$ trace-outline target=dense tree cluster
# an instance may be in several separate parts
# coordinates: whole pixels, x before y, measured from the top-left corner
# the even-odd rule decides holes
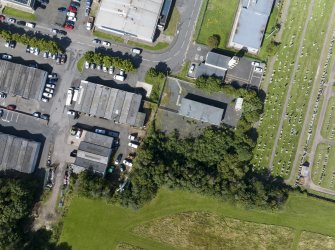
[[[217,92],[222,91],[223,83],[222,79],[220,79],[214,76],[201,76],[197,78],[195,83],[198,88],[204,90],[208,92]]]
[[[263,108],[262,104],[255,92],[241,89],[237,90],[226,86],[225,93],[237,94],[244,97],[243,115],[240,122],[235,130],[225,127],[206,129],[201,136],[194,138],[180,138],[177,131],[169,135],[156,131],[154,125],[138,152],[138,156],[135,161],[135,166],[130,177],[132,185],[117,197],[123,205],[139,207],[154,197],[158,189],[163,186],[178,188],[211,195],[222,199],[240,202],[248,206],[255,206],[276,208],[286,200],[288,193],[288,189],[281,179],[274,179],[267,173],[259,173],[254,171],[250,162],[252,158],[252,151],[257,140],[250,135],[251,124],[258,120]]]
[[[129,59],[125,59],[118,57],[114,57],[102,54],[103,53],[97,53],[93,51],[87,51],[84,55],[85,60],[90,63],[93,63],[101,65],[105,65],[106,67],[110,67],[112,66],[121,69],[123,69],[128,72],[132,72],[136,70],[135,66],[131,60]]]
[[[5,40],[14,40],[18,43],[20,43],[26,45],[30,45],[30,46],[39,48],[42,51],[48,51],[52,53],[62,52],[61,51],[61,49],[56,41],[48,40],[42,38],[38,38],[32,35],[15,33],[11,31],[4,30],[0,30],[0,37]]]
[[[152,91],[151,92],[150,99],[155,102],[159,102],[157,101],[159,100],[162,87],[166,78],[166,75],[158,70],[154,68],[151,68],[146,72],[145,77],[145,82],[150,84],[153,85]]]

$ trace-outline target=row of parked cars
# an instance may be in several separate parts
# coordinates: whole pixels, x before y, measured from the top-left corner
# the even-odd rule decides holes
[[[35,28],[36,24],[34,23],[24,21],[20,20],[16,20],[15,18],[8,18],[7,21],[9,23],[16,24],[21,26],[25,26],[31,28]],[[6,22],[6,17],[4,15],[0,15],[0,21],[2,22]]]
[[[102,71],[106,73],[108,72],[111,75],[113,75],[115,70],[113,66],[108,67],[104,65],[99,65],[101,64],[96,65],[95,63],[90,63],[86,61],[85,64],[85,69],[95,69],[99,71]],[[124,81],[126,77],[125,75],[125,71],[122,69],[120,69],[119,74],[115,74],[113,77],[115,80]]]
[[[42,95],[42,99],[40,99],[44,102],[49,102],[49,101],[53,96],[55,92],[56,83],[58,80],[58,75],[55,73],[51,73],[53,74],[49,74],[48,77],[47,83],[45,85],[44,91]]]

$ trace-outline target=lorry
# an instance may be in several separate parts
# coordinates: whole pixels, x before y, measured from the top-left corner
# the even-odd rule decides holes
[[[73,88],[69,88],[67,93],[66,106],[70,106],[72,102],[73,94]]]
[[[93,16],[89,16],[88,19],[86,26],[87,31],[88,30],[91,30],[93,26],[94,21],[94,17]]]

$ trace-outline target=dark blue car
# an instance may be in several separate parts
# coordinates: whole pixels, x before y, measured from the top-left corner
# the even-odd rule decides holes
[[[62,7],[58,8],[58,11],[62,13],[63,13],[67,12],[67,8],[65,7]]]

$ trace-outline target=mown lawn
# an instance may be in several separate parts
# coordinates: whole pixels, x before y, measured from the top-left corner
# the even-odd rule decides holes
[[[198,36],[196,39],[197,42],[203,44],[207,44],[208,37],[214,34],[218,34],[221,38],[219,48],[225,48],[228,42],[231,30],[234,22],[235,16],[239,2],[239,0],[208,0],[207,9],[206,6],[206,1],[204,1],[199,17],[199,22],[202,22],[197,25],[199,32]],[[200,15],[204,12],[204,16]]]
[[[33,14],[28,12],[23,11],[8,7],[5,7],[3,10],[3,14],[4,14],[20,18],[27,20],[36,21],[37,19],[36,15]]]
[[[124,39],[118,36],[108,33],[100,31],[97,31],[97,30],[93,32],[93,35],[100,38],[110,40],[121,43],[125,42],[124,41]]]
[[[328,102],[326,114],[324,118],[322,127],[321,134],[325,139],[328,139],[333,140],[335,137],[335,98],[333,97],[331,97]]]
[[[176,32],[178,23],[179,23],[180,17],[179,11],[178,10],[175,6],[171,15],[170,19],[168,23],[168,25],[164,32],[164,34],[170,36],[174,36]]]
[[[177,213],[195,211],[205,211],[209,213],[213,213],[219,216],[252,222],[283,226],[291,228],[295,231],[309,231],[335,237],[335,225],[330,218],[334,215],[335,204],[310,197],[306,197],[298,194],[291,195],[287,203],[283,209],[279,211],[266,211],[251,209],[247,210],[212,198],[193,193],[178,191],[171,191],[166,189],[162,189],[154,200],[138,211],[108,204],[100,200],[91,200],[77,197],[73,199],[66,216],[64,222],[63,230],[60,238],[60,242],[67,242],[74,249],[115,249],[119,244],[124,243],[148,249],[173,249],[169,245],[138,236],[133,231],[135,227],[162,217],[173,215]]]
[[[165,42],[159,42],[154,45],[148,45],[143,43],[132,41],[128,41],[128,43],[127,44],[132,46],[135,47],[136,47],[148,50],[161,50],[167,48],[169,45],[169,43]]]

